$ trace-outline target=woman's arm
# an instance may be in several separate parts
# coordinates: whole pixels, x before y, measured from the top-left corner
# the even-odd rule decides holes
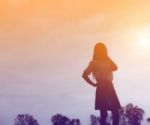
[[[118,70],[118,68],[116,64],[114,62],[112,65],[112,70],[114,71]]]
[[[86,72],[84,70],[84,73],[82,75],[83,79],[88,83],[93,86],[96,87],[96,83],[95,83],[92,81],[91,80]]]

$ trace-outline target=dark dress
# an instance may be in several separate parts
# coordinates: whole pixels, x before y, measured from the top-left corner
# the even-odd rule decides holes
[[[119,109],[121,108],[120,103],[116,94],[115,89],[114,91],[114,87],[112,83],[112,82],[107,81],[103,81],[103,84],[105,85],[101,85],[101,83],[98,83],[96,90],[95,106],[96,111],[97,110],[102,109],[108,110]]]
[[[112,82],[113,78],[112,74],[113,70],[112,66],[117,66],[111,61],[113,60],[106,60],[108,61],[101,62],[95,61],[91,61],[88,67],[86,68],[85,73],[89,74],[92,73],[95,78],[97,82],[96,92],[95,105],[95,109],[98,110],[104,109],[107,110],[120,109],[121,107],[121,106],[116,93]]]

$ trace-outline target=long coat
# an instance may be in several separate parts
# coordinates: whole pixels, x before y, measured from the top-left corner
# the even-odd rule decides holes
[[[103,109],[110,110],[115,109],[119,109],[121,108],[119,100],[116,93],[112,82],[113,78],[113,71],[116,70],[116,64],[110,59],[107,60],[102,62],[93,60],[89,63],[88,67],[86,68],[84,72],[88,74],[92,73],[94,77],[97,82],[96,93],[95,104],[95,108],[96,110]]]

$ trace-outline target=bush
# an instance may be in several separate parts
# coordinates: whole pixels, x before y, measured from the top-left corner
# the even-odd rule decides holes
[[[39,122],[38,124],[37,120],[34,119],[33,116],[26,114],[19,114],[15,120],[15,124],[13,125],[39,125]]]

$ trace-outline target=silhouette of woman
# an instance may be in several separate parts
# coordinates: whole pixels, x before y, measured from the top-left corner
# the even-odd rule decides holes
[[[100,115],[101,117],[100,121],[101,125],[106,125],[107,113],[109,110],[112,112],[113,120],[113,125],[119,125],[119,114],[118,110],[121,108],[120,103],[117,96],[112,82],[113,78],[113,71],[116,71],[118,68],[114,62],[112,61],[108,55],[106,46],[102,43],[97,43],[94,49],[93,59],[90,62],[88,66],[84,71],[84,72],[82,76],[85,80],[86,82],[95,87],[96,87],[96,93],[95,104],[95,108],[96,110],[100,110]],[[95,82],[91,80],[89,76],[92,73],[96,81],[96,83],[93,83]]]

